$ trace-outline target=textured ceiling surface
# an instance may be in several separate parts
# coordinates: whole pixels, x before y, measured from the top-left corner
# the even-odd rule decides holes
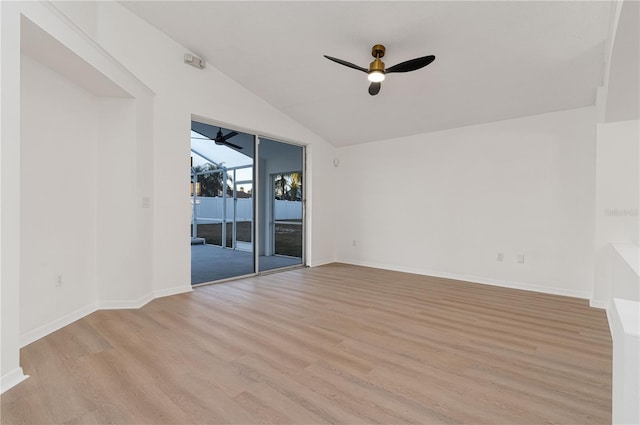
[[[336,146],[343,146],[591,105],[595,102],[595,89],[603,84],[605,42],[608,36],[612,6],[610,2],[590,1],[415,1],[409,2],[387,1],[246,2],[196,1],[126,1],[123,5],[272,105]],[[378,96],[369,96],[366,74],[328,61],[323,55],[335,56],[367,68],[371,59],[371,47],[378,42],[388,48],[384,59],[387,67],[412,58],[434,54],[437,60],[425,68],[411,73],[388,75]]]

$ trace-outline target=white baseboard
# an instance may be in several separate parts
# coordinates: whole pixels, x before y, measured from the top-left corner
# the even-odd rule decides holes
[[[338,260],[338,262],[349,264],[402,272],[422,275],[449,279],[469,282],[515,289],[524,290],[542,293],[588,299],[591,294],[587,291],[572,290],[564,288],[537,285],[523,282],[507,281],[470,275],[413,268],[392,265],[371,263],[367,262],[350,260]]]
[[[192,292],[193,290],[192,285],[186,286],[181,286],[159,290],[153,292],[154,298],[158,298],[185,293]]]
[[[309,263],[309,267],[315,267],[324,265],[334,263],[337,261],[335,258],[330,258],[332,259],[323,259],[314,261]]]
[[[30,377],[28,375],[24,375],[23,371],[21,367],[14,368],[15,369],[0,377],[0,394],[10,389]]]
[[[136,300],[103,300],[98,302],[98,309],[102,310],[121,309],[139,309],[145,305],[153,299],[153,294],[149,293]]]
[[[608,309],[609,304],[608,303],[606,300],[600,300],[591,298],[590,301],[590,307],[595,308],[604,309]]]
[[[98,310],[98,306],[97,303],[92,303],[73,312],[28,332],[22,335],[20,340],[21,348],[72,323]]]

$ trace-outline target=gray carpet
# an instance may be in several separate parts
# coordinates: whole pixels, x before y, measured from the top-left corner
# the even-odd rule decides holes
[[[212,245],[191,245],[191,284],[195,284],[214,281],[253,273],[253,253],[244,251],[227,249]],[[298,258],[279,256],[259,256],[259,270],[263,271],[302,264],[302,260]]]

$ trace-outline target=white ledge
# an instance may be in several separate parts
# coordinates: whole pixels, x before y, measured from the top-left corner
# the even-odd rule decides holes
[[[611,245],[621,258],[625,260],[625,261],[634,272],[638,276],[640,276],[640,247],[632,243],[612,243]]]
[[[615,308],[614,310],[618,317],[617,317],[622,327],[624,334],[628,336],[633,336],[640,337],[640,302],[624,299],[614,298],[613,303]]]

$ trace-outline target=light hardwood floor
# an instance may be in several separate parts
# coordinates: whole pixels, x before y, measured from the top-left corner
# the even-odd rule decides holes
[[[23,369],[31,378],[2,395],[2,424],[103,424],[270,423],[274,424],[373,423],[565,424],[610,423],[611,403],[611,340],[604,311],[588,308],[588,301],[347,265],[335,264],[311,269],[302,269],[198,288],[192,293],[158,299],[138,310],[99,311],[25,347],[21,352]]]

